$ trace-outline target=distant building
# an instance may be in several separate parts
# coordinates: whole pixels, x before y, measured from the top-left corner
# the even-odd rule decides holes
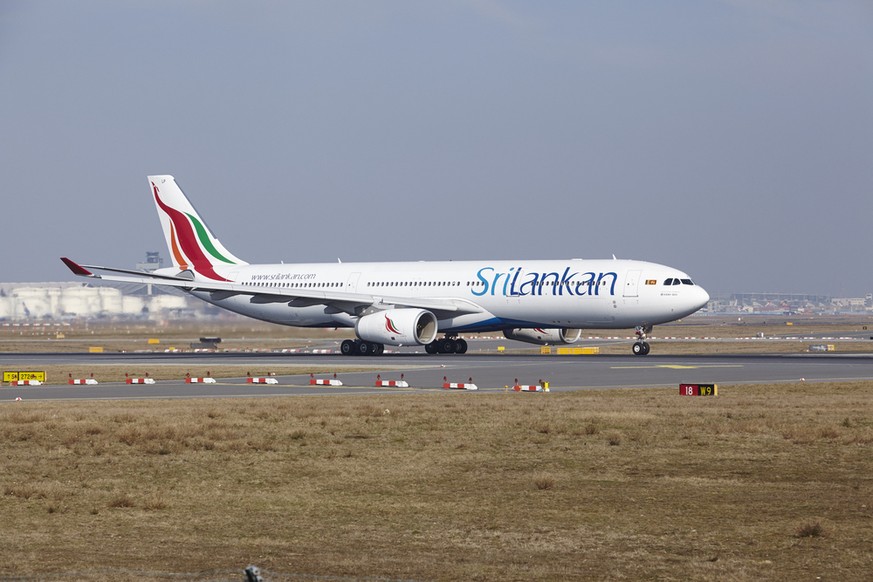
[[[166,317],[170,315],[195,316],[202,311],[201,302],[193,299],[177,290],[155,289],[155,294],[145,285],[130,284],[110,286],[98,283],[62,282],[58,283],[0,283],[0,320],[5,321],[87,318],[139,318]],[[135,268],[151,272],[162,266],[163,262],[158,252],[147,252],[145,263],[138,263]]]
[[[165,317],[169,314],[194,314],[187,296],[163,294],[151,296],[133,295],[115,287],[83,285],[79,283],[2,283],[0,287],[0,320],[10,321],[85,318],[138,318]]]
[[[709,313],[789,314],[853,313],[873,311],[873,294],[868,294],[864,297],[854,298],[835,298],[825,295],[786,293],[773,293],[756,292],[752,293],[735,293],[728,296],[714,296],[706,308]]]
[[[139,270],[149,272],[153,272],[158,269],[163,267],[163,260],[160,256],[160,253],[156,251],[148,251],[146,254],[146,262],[136,263],[136,269]]]

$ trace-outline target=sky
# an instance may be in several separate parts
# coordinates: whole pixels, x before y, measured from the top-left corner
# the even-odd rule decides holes
[[[393,1],[78,0],[3,0],[0,4],[0,167],[3,177],[0,282],[74,280],[58,258],[65,255],[85,264],[131,267],[153,249],[168,255],[145,177],[172,173],[225,246],[248,262],[278,262],[620,258],[649,260],[682,269],[713,294],[755,291],[859,296],[873,291],[873,8],[869,1],[713,0],[520,2],[495,0]]]

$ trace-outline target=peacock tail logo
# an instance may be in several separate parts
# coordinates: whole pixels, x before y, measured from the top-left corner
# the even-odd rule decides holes
[[[215,246],[204,224],[194,215],[181,212],[169,206],[161,200],[157,186],[152,182],[154,195],[158,206],[167,214],[171,221],[170,236],[170,246],[176,263],[184,270],[189,269],[189,260],[196,272],[216,281],[230,281],[215,273],[211,259],[204,253],[204,249],[215,260],[229,264],[236,264],[222,255]]]
[[[386,315],[385,316],[386,324],[385,322],[386,329],[389,333],[396,334],[402,334],[396,327],[393,321]]]

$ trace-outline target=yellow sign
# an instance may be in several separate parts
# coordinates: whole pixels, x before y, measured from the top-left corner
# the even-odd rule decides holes
[[[42,371],[4,371],[3,380],[4,383],[9,382],[32,380],[37,380],[41,382],[46,382],[46,372]]]
[[[595,346],[589,347],[561,347],[557,348],[557,353],[560,355],[592,355],[601,353],[599,347]]]

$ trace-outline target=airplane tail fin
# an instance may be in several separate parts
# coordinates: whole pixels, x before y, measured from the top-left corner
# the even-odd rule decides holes
[[[223,281],[227,280],[216,272],[216,267],[229,267],[248,264],[230,253],[215,236],[179,187],[172,175],[148,176],[148,178],[173,265],[183,271],[190,270],[201,276],[214,280]]]

